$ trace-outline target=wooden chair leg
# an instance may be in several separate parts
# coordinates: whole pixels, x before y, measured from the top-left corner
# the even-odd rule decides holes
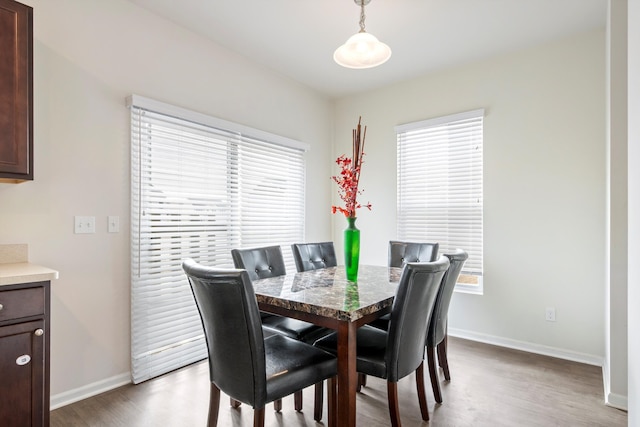
[[[337,427],[337,376],[335,376],[330,378],[327,384],[327,391],[328,413],[328,427]]]
[[[230,398],[230,405],[234,408],[238,408],[241,404],[241,402],[236,400],[232,398]]]
[[[358,373],[357,392],[360,392],[362,387],[364,387],[366,386],[367,376],[366,374]]]
[[[446,339],[441,342],[437,345],[438,355],[438,359],[443,370],[443,375],[444,373],[445,380],[449,381],[451,380],[447,357],[446,344]]]
[[[442,403],[442,396],[439,382],[439,378],[435,363],[436,353],[435,355],[436,348],[427,346],[426,353],[427,351],[428,368],[431,381],[432,391],[433,389],[434,398],[437,403]]]
[[[274,410],[277,412],[280,412],[282,409],[282,400],[280,399],[273,401],[274,406]]]
[[[254,409],[254,427],[264,427],[265,421],[265,409],[264,407],[259,409]]]
[[[397,382],[393,382],[387,381],[388,402],[390,418],[391,423],[392,427],[400,427],[401,423],[399,413],[398,397],[397,388]]]
[[[295,410],[299,412],[302,411],[303,403],[303,397],[302,390],[301,390],[294,393],[294,406]]]
[[[320,422],[322,418],[323,410],[323,390],[324,386],[323,381],[315,384],[314,410],[314,421]]]
[[[219,411],[220,395],[220,390],[215,384],[211,383],[210,390],[210,398],[209,407],[208,420],[207,427],[216,427],[218,418]]]
[[[427,405],[425,388],[424,383],[424,363],[421,363],[417,369],[415,373],[416,377],[416,384],[419,403],[422,418],[425,422],[429,420],[429,414]]]
[[[443,367],[443,363],[441,359],[439,357],[438,360],[438,364],[441,368]],[[444,343],[445,348],[446,350],[446,344],[447,336],[445,333],[445,336],[442,342],[440,343]]]

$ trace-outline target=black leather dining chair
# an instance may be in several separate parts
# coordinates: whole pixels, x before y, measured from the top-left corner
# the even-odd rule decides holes
[[[435,261],[438,257],[439,243],[419,242],[414,242],[391,240],[388,246],[388,266],[400,268],[409,262],[428,262]],[[373,321],[370,325],[387,330],[390,315],[387,314]],[[366,375],[359,373],[358,380],[358,391],[362,387],[366,385]]]
[[[217,425],[220,391],[229,395],[231,399],[251,405],[254,409],[254,426],[264,426],[265,405],[311,385],[330,379],[331,389],[335,391],[337,368],[337,362],[335,356],[310,345],[280,334],[264,337],[253,285],[246,270],[223,270],[206,267],[191,260],[185,260],[182,265],[189,281],[203,325],[209,357],[210,395],[208,426],[213,427]],[[330,393],[329,410],[330,419],[334,419],[334,412],[336,407],[335,394]]]
[[[308,243],[296,243],[291,245],[292,252],[296,266],[298,272],[314,270],[324,268],[337,266],[337,259],[333,242]]]
[[[423,420],[428,421],[429,417],[424,386],[424,347],[428,324],[442,279],[449,265],[447,257],[441,257],[438,261],[423,263],[407,263],[404,267],[393,302],[388,331],[365,325],[357,330],[356,350],[357,354],[356,368],[358,372],[387,380],[387,387],[389,411],[392,426],[401,426],[398,404],[398,394],[397,385],[398,381],[415,371],[418,398]],[[337,353],[337,335],[333,333],[317,341],[314,345],[324,350]]]
[[[388,246],[388,266],[400,268],[409,262],[430,262],[435,261],[438,257],[439,243],[425,243],[398,241],[391,240]],[[386,330],[390,315],[387,314],[378,319],[374,320],[370,325]],[[361,376],[359,381],[364,383],[367,377]]]
[[[337,266],[337,259],[333,242],[308,243],[296,243],[291,245],[292,252],[296,267],[298,272],[308,271]],[[314,410],[314,419],[318,421],[322,418],[323,400],[323,382],[315,385]],[[303,341],[311,343],[318,339],[331,333],[331,329],[317,327],[319,328],[306,336],[300,337]]]
[[[280,246],[263,247],[240,249],[233,249],[231,252],[235,268],[246,270],[251,280],[286,275],[286,268],[282,251]],[[261,312],[262,325],[265,331],[281,334],[300,341],[311,343],[323,335],[323,328],[308,322],[268,313]],[[301,411],[304,402],[301,389],[294,394],[294,406],[297,411]],[[281,410],[281,401],[275,401],[276,410]],[[316,406],[314,419],[317,415],[319,409]]]
[[[388,265],[391,267],[402,267],[404,263],[411,262],[428,262],[435,261],[438,257],[439,243],[426,243],[398,241],[393,240],[389,242],[388,253]]]
[[[458,249],[450,254],[443,254],[450,260],[450,266],[445,274],[437,297],[432,315],[429,324],[426,340],[428,367],[435,400],[439,403],[443,402],[438,373],[435,364],[435,353],[437,348],[438,361],[443,371],[444,376],[447,381],[451,381],[447,356],[447,322],[450,303],[455,287],[464,264],[468,258],[468,252]]]
[[[231,252],[235,267],[241,269],[246,269],[251,280],[255,280],[270,277],[281,276],[286,274],[286,269],[282,252],[280,246],[265,247],[245,249],[233,249]],[[274,332],[283,334],[292,338],[311,343],[317,338],[316,332],[323,328],[312,324],[299,320],[267,313],[261,313],[264,328]]]
[[[284,260],[280,246],[265,247],[246,249],[234,249],[231,251],[235,267],[241,269],[246,269],[251,279],[252,280],[285,275],[286,271]],[[292,338],[311,343],[319,337],[318,333],[322,328],[313,324],[295,319],[268,313],[261,313],[264,328],[273,332],[283,334]]]
[[[244,249],[232,249],[231,253],[235,268],[247,270],[250,280],[256,280],[271,277],[286,275],[286,267],[280,246],[269,246],[263,247]]]
[[[425,344],[426,348],[428,365],[432,388],[435,400],[439,403],[443,402],[438,373],[435,364],[437,349],[437,358],[446,380],[450,381],[450,374],[448,364],[446,345],[447,341],[447,321],[450,302],[459,276],[464,264],[468,257],[468,253],[459,249],[450,254],[442,254],[449,259],[450,264],[444,276],[436,299],[431,317],[429,321]],[[385,330],[389,328],[389,319],[385,320],[379,320],[373,324],[376,327]]]

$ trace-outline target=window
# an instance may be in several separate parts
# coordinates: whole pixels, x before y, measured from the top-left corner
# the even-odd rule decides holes
[[[227,268],[233,267],[231,248],[282,245],[288,269],[296,270],[289,248],[290,243],[304,240],[304,144],[133,95],[128,101],[131,112],[131,173],[132,379],[137,383],[207,357],[201,322],[185,275],[181,267],[182,259],[192,258],[206,265]]]
[[[469,256],[458,281],[457,290],[482,293],[483,255],[483,185],[482,181],[483,125],[484,109],[467,112],[403,125],[396,127],[397,140],[398,226],[397,232],[399,240],[439,242],[441,254],[460,248],[468,252]]]

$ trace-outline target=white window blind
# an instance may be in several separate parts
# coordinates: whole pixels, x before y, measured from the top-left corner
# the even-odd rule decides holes
[[[128,101],[131,112],[131,228],[132,289],[131,293],[132,331],[132,379],[135,384],[208,357],[201,322],[185,275],[181,267],[182,259],[193,258],[206,265],[226,268],[233,267],[230,251],[234,248],[274,245],[282,245],[288,269],[296,269],[288,246],[294,242],[304,241],[304,144],[133,95]]]
[[[398,192],[397,232],[399,240],[437,242],[440,246],[440,253],[447,253],[459,248],[467,251],[470,255],[463,269],[463,274],[477,277],[469,282],[476,285],[481,284],[483,260],[483,187],[482,177],[483,165],[483,109],[463,113],[397,126],[397,164]]]

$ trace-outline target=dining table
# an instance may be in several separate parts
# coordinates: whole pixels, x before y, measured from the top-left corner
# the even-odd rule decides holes
[[[354,427],[356,423],[356,400],[357,384],[356,357],[356,334],[358,328],[390,312],[402,269],[384,266],[360,265],[356,282],[347,280],[344,266],[340,266],[287,274],[253,281],[256,297],[260,310],[309,322],[317,325],[335,330],[337,334],[337,406],[334,420],[329,419],[329,425]]]

